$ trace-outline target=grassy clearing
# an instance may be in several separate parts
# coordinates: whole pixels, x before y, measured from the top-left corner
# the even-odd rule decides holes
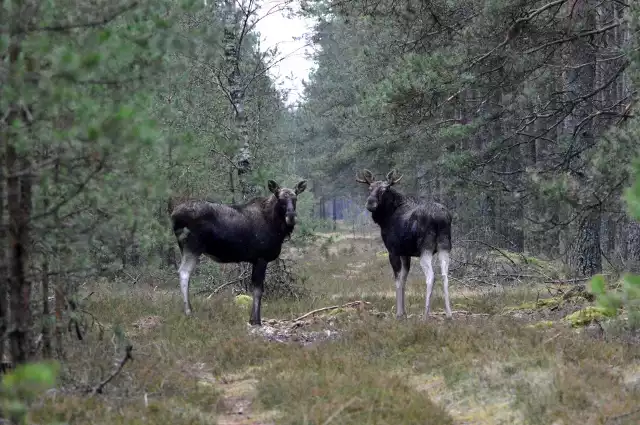
[[[428,323],[421,322],[424,283],[419,267],[414,267],[409,280],[408,309],[414,315],[400,322],[393,319],[394,299],[391,271],[379,245],[345,238],[337,256],[326,251],[307,256],[300,266],[312,295],[300,301],[266,301],[262,310],[266,320],[278,318],[258,333],[248,331],[246,306],[237,305],[227,292],[207,300],[203,297],[194,298],[195,316],[184,318],[177,288],[167,290],[133,289],[104,284],[95,288],[88,309],[105,328],[101,339],[97,324],[84,341],[69,341],[63,387],[32,408],[31,419],[36,423],[60,422],[100,424],[545,424],[604,423],[608,419],[633,411],[640,403],[640,350],[637,346],[593,337],[560,320],[560,315],[584,307],[585,300],[573,302],[568,310],[563,303],[539,301],[556,297],[535,286],[474,288],[451,283],[454,309],[474,313],[457,315],[450,323],[437,315]],[[128,340],[134,345],[134,360],[95,398],[88,398],[74,391],[93,385],[110,372]],[[307,344],[267,342],[262,334],[281,331],[284,326],[292,333],[339,331],[338,339]],[[296,324],[290,320],[315,308],[347,302],[357,299],[371,303],[364,308],[328,310]],[[435,305],[436,314],[444,308],[437,279]]]

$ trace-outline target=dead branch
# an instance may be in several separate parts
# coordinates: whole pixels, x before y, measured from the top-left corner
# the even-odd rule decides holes
[[[621,25],[621,21],[617,21],[613,23],[603,27],[588,31],[581,32],[568,37],[551,41],[544,44],[528,50],[524,52],[525,55],[529,55],[546,48],[555,45],[573,41],[577,39],[595,35],[600,34],[615,28]]]
[[[130,343],[125,350],[125,355],[119,363],[115,370],[105,379],[93,388],[90,393],[90,396],[93,396],[99,393],[101,394],[104,387],[115,377],[121,372],[125,365],[129,360],[134,360],[131,354],[133,347]]]
[[[247,277],[248,277],[248,273],[242,273],[241,275],[236,278],[222,284],[215,288],[210,294],[207,298],[208,299],[209,299],[214,295],[216,294],[224,288],[231,285],[236,283],[241,282]],[[209,292],[208,290],[204,290],[199,292],[200,293],[204,293]]]
[[[370,305],[370,303],[362,300],[358,300],[356,301],[349,302],[342,305],[337,305],[326,307],[319,308],[311,311],[295,319],[294,318],[294,322],[304,319],[307,317],[323,311],[333,310],[335,309],[352,307],[366,305]]]
[[[454,310],[453,309],[452,314],[469,316],[474,317],[487,317],[491,315],[487,313],[474,313],[464,310]],[[446,315],[446,312],[431,312],[430,314],[434,315],[435,316],[439,316]]]
[[[514,267],[517,267],[517,265],[505,252],[498,248],[494,246],[483,241],[477,240],[464,240],[459,242],[472,242],[481,244],[496,251],[509,261]]]

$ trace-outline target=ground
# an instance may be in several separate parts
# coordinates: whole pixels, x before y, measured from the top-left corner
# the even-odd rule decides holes
[[[69,340],[62,384],[31,408],[30,418],[33,423],[152,424],[395,424],[637,424],[640,418],[640,346],[622,338],[610,338],[606,323],[573,325],[565,317],[590,305],[583,293],[572,293],[554,276],[551,283],[532,282],[481,284],[453,264],[451,289],[454,320],[444,320],[440,281],[436,281],[433,318],[425,324],[420,318],[424,305],[424,278],[416,262],[409,276],[407,301],[408,319],[396,321],[393,282],[384,249],[376,236],[339,233],[321,236],[307,248],[294,247],[287,253],[296,258],[308,295],[297,300],[266,300],[263,305],[264,327],[254,329],[247,324],[248,305],[234,301],[232,291],[193,298],[194,316],[185,318],[177,286],[130,287],[103,282],[85,290],[93,292],[86,307],[95,320],[84,341]],[[102,393],[89,398],[81,391],[108,376],[124,353],[126,343],[133,344],[133,359]]]

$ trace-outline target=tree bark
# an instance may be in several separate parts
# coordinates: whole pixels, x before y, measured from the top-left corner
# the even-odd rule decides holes
[[[0,122],[0,339],[0,363],[4,363],[7,332],[9,328],[8,294],[9,292],[9,278],[7,260],[8,238],[7,225],[5,213],[5,157],[4,152],[6,149],[8,135],[5,122]]]
[[[42,354],[44,358],[52,358],[51,332],[51,323],[49,299],[49,292],[50,288],[49,281],[49,272],[50,268],[49,263],[49,252],[43,252],[41,284],[42,294],[42,301],[43,305],[42,310]],[[49,201],[48,192],[45,187],[43,194],[43,210],[46,211],[49,209]]]
[[[584,155],[577,152],[584,152],[594,145],[594,125],[592,116],[593,106],[591,99],[579,99],[580,97],[592,92],[596,82],[596,48],[585,38],[577,38],[568,46],[569,52],[569,64],[573,65],[565,74],[571,112],[565,123],[566,136],[573,138],[574,149],[570,149],[570,157],[576,157],[567,164],[568,170],[576,180],[580,188],[585,189],[589,186],[586,176],[580,173],[585,161]],[[588,205],[588,195],[582,193],[578,195],[578,213],[582,216],[582,220],[578,221],[579,227],[575,229],[577,236],[570,253],[569,266],[578,277],[587,277],[602,272],[602,262],[600,244],[601,212],[599,208],[595,208]],[[576,0],[572,10],[575,21],[581,23],[581,30],[588,31],[596,28],[596,8],[593,0]]]
[[[245,93],[244,80],[240,66],[242,55],[242,43],[248,27],[250,18],[253,12],[250,8],[239,12],[235,0],[224,0],[224,52],[229,99],[233,110],[235,133],[238,145],[238,149],[235,157],[238,180],[241,196],[245,200],[256,192],[248,181],[249,174],[252,170],[252,160],[250,148],[250,138],[248,124],[245,109]]]
[[[28,360],[30,349],[29,332],[31,317],[30,305],[31,285],[26,274],[27,250],[29,239],[29,217],[31,210],[31,176],[18,177],[17,175],[25,161],[20,161],[13,145],[9,143],[6,150],[7,170],[9,174],[7,182],[8,207],[9,211],[10,265],[10,296],[11,318],[13,329],[10,333],[10,340],[12,356],[14,364],[24,363]]]

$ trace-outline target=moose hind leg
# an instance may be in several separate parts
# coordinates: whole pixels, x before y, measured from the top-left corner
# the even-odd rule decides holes
[[[420,259],[420,264],[422,268],[425,275],[426,281],[425,307],[425,311],[423,319],[427,321],[430,311],[430,306],[431,298],[435,277],[432,264],[433,255],[431,251],[426,251],[421,254]]]
[[[446,317],[450,319],[452,318],[452,313],[450,305],[450,301],[448,285],[448,272],[450,260],[450,256],[449,251],[443,250],[438,253],[440,261],[441,271],[443,283],[443,288],[445,304]]]
[[[185,315],[190,316],[192,312],[192,310],[189,298],[189,284],[190,276],[196,265],[198,256],[185,249],[183,249],[181,263],[179,268],[180,286],[183,297]]]
[[[267,262],[260,260],[253,264],[252,275],[253,299],[251,314],[249,324],[254,325],[261,326],[261,300],[264,288],[264,281],[266,273]]]

